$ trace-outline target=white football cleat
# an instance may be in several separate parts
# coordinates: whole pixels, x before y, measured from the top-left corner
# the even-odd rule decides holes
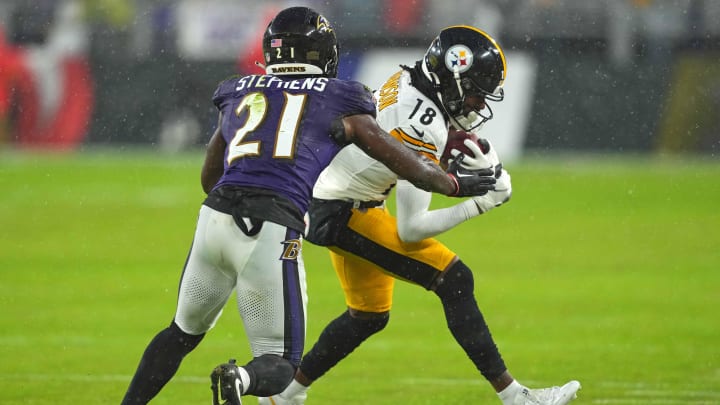
[[[289,399],[285,398],[280,395],[276,395],[269,397],[258,397],[258,405],[304,405],[307,395],[306,393],[300,393]]]
[[[540,389],[532,389],[524,388],[519,391],[512,403],[514,405],[565,405],[577,397],[577,392],[581,387],[580,382],[572,380],[561,387],[555,387]]]
[[[304,405],[307,398],[307,394],[303,393],[304,394],[299,394],[289,399],[286,398],[279,395],[274,395],[270,397],[258,397],[258,405]]]

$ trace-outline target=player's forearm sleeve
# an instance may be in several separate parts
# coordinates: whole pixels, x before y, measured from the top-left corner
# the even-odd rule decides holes
[[[438,235],[475,216],[480,214],[476,204],[471,200],[465,200],[451,207],[428,211],[432,194],[418,189],[408,182],[404,181],[397,181],[397,205],[396,212],[400,239],[406,242],[415,242]]]

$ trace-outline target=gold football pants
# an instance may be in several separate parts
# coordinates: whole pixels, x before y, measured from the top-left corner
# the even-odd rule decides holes
[[[412,243],[403,242],[398,236],[396,219],[384,208],[352,209],[352,214],[346,226],[341,229],[334,244],[329,246],[332,263],[344,291],[347,306],[353,309],[368,312],[388,312],[392,306],[392,299],[395,277],[430,289],[438,276],[456,261],[456,254],[438,241],[432,238]]]

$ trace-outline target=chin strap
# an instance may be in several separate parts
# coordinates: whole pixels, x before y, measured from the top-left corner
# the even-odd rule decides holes
[[[464,115],[459,115],[455,117],[450,117],[451,122],[455,128],[463,130],[469,132],[475,132],[479,130],[487,120],[480,118],[480,115],[473,111],[466,116]],[[478,122],[480,120],[482,121]]]
[[[453,67],[453,77],[457,86],[459,97],[460,95],[460,100],[463,100],[464,96],[464,93],[460,82],[461,80],[459,71],[459,67],[457,65]]]

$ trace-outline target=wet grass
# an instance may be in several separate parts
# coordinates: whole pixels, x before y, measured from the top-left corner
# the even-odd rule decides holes
[[[525,160],[507,165],[513,177],[514,195],[510,204],[468,222],[441,237],[473,270],[476,277],[476,296],[512,374],[532,386],[556,385],[572,378],[584,383],[578,403],[617,404],[708,404],[720,402],[720,318],[716,313],[720,303],[720,161],[694,158],[596,157],[580,159],[558,157]],[[2,404],[39,404],[118,403],[149,339],[172,319],[177,282],[189,247],[202,194],[199,182],[201,152],[167,156],[143,150],[99,151],[64,154],[2,152],[0,156],[0,398]],[[495,395],[449,335],[436,297],[419,288],[398,282],[391,324],[313,386],[307,404],[496,404]],[[221,320],[196,351],[187,357],[176,377],[153,404],[210,403],[208,374],[213,366],[231,356],[248,360],[249,352],[234,305],[229,303]],[[345,307],[325,250],[306,243],[305,256],[310,294],[308,340],[313,343],[324,325]],[[453,199],[437,197],[436,206],[451,204]]]

